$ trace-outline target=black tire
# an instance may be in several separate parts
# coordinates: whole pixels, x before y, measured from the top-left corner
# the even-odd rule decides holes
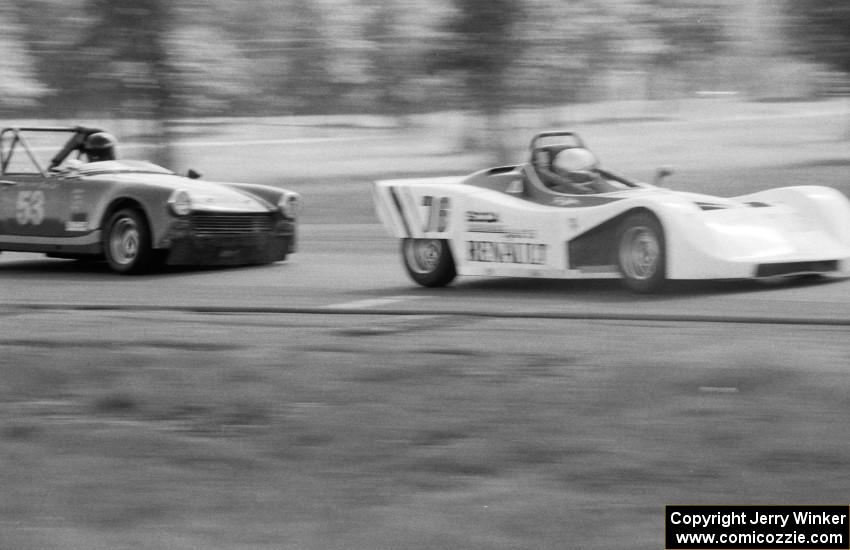
[[[401,251],[405,267],[410,277],[420,285],[428,287],[440,287],[449,284],[456,276],[455,264],[447,240],[433,239],[409,239],[402,239]]]
[[[659,291],[666,282],[666,248],[663,230],[657,218],[651,214],[644,212],[629,215],[622,223],[617,234],[617,263],[626,286],[633,291],[641,293],[649,293]]]
[[[157,256],[151,246],[151,237],[148,223],[144,215],[135,209],[125,208],[116,212],[108,219],[103,238],[103,249],[106,260],[113,271],[124,274],[140,273],[154,269]]]

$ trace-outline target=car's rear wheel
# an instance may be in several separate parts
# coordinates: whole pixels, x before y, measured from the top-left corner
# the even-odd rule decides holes
[[[655,216],[642,212],[631,215],[624,220],[618,232],[618,253],[617,257],[619,268],[626,286],[636,292],[647,293],[660,290],[666,282],[666,259],[664,234],[660,224]]]
[[[104,254],[111,269],[119,273],[138,273],[146,271],[154,267],[155,254],[151,246],[151,238],[148,224],[143,214],[136,209],[126,208],[116,212],[108,220],[104,237]]]
[[[430,287],[444,286],[451,282],[456,276],[456,269],[448,241],[437,239],[409,239],[402,240],[402,254],[407,272],[414,281],[423,286]]]

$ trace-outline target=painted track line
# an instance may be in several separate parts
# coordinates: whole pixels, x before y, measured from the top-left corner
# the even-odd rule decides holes
[[[491,318],[582,320],[645,322],[675,322],[698,323],[799,325],[842,327],[850,327],[850,317],[779,317],[764,315],[735,315],[664,313],[575,312],[493,311],[468,309],[448,310],[421,308],[412,309],[360,308],[333,306],[300,307],[254,306],[185,306],[108,304],[8,303],[4,307],[6,315],[16,310],[31,311],[63,310],[76,311],[173,312],[212,314],[279,314],[330,315],[422,316],[449,316]]]
[[[365,299],[323,306],[325,309],[332,310],[340,309],[347,310],[362,310],[378,308],[396,303],[423,298],[423,296],[405,295],[400,295],[383,298]]]

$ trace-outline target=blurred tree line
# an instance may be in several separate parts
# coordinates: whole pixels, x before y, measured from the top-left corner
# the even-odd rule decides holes
[[[788,17],[787,25],[791,39],[789,40],[790,48],[799,55],[817,59],[835,70],[845,74],[850,73],[850,3],[834,0],[808,0],[804,2],[788,2],[786,8]]]
[[[508,0],[251,0],[5,0],[1,7],[0,110],[4,115],[83,118],[89,116],[166,120],[174,117],[372,112],[397,115],[443,109],[477,109],[494,122],[505,108],[555,105],[583,101],[679,97],[701,90],[736,88],[768,59],[795,53],[849,72],[850,10],[844,0],[747,0]]]

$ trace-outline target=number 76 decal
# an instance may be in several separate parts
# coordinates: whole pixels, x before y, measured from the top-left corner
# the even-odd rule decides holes
[[[45,196],[43,191],[37,190],[33,191],[19,191],[16,203],[16,220],[19,225],[25,225],[27,224],[38,225],[43,222],[45,215]]]
[[[423,228],[423,232],[444,232],[448,229],[450,208],[450,201],[449,197],[443,197],[423,196],[422,201],[422,205],[429,208]]]

